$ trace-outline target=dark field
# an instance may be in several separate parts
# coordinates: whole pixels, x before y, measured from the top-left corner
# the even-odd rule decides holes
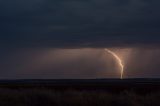
[[[113,79],[95,79],[89,80],[83,79],[85,80],[79,80],[72,79],[68,80],[1,80],[0,83],[0,106],[119,106],[117,105],[122,106],[120,105],[127,106],[160,106],[160,79],[127,79],[123,80]]]

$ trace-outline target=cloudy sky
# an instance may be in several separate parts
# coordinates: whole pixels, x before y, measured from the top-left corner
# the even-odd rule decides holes
[[[156,0],[53,0],[0,0],[0,50],[1,48],[0,57],[0,78],[74,78],[115,78],[119,77],[119,68],[118,64],[113,56],[105,52],[103,48],[108,48],[116,53],[122,60],[125,66],[125,76],[130,78],[133,77],[160,77],[160,59],[159,61],[160,53],[160,1]]]

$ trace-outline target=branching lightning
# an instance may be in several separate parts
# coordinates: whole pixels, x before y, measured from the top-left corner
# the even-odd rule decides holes
[[[117,61],[120,67],[121,74],[120,78],[123,79],[124,67],[124,66],[121,59],[120,58],[117,54],[112,51],[108,49],[105,49],[105,51],[111,54]]]

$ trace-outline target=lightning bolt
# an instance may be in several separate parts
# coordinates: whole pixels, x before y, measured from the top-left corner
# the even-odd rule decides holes
[[[105,49],[105,51],[112,55],[117,61],[120,67],[121,74],[120,78],[123,79],[124,67],[124,66],[121,59],[120,60],[120,56],[119,58],[118,55],[112,51],[108,49]]]

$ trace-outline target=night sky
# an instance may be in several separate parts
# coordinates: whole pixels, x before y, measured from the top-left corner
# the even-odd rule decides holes
[[[41,79],[51,78],[119,78],[119,68],[118,64],[113,56],[105,52],[103,48],[108,48],[117,54],[121,58],[124,65],[124,76],[127,78],[160,78],[160,11],[160,0],[1,0],[0,3],[0,79],[13,79],[18,78],[23,79],[32,78],[43,78]]]

